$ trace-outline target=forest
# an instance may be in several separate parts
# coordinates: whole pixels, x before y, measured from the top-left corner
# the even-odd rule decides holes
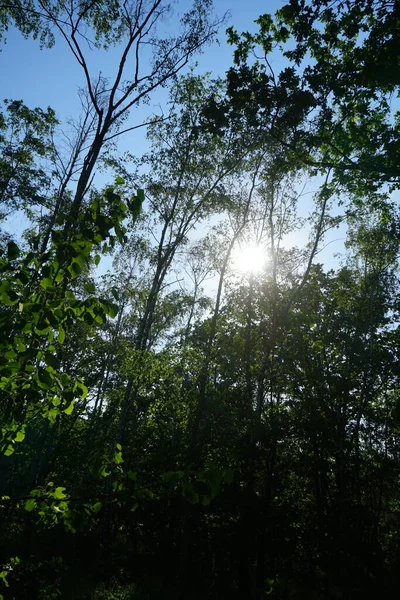
[[[4,76],[0,104],[0,600],[206,600],[354,600],[398,598],[400,590],[400,335],[399,320],[400,180],[400,3],[394,0],[285,0],[263,4],[248,0],[253,29],[244,29],[210,0],[7,0],[0,4],[0,59],[12,35],[41,48],[43,58],[63,47],[81,80],[72,83],[81,109],[66,121],[43,93],[40,107],[20,98],[8,98]],[[208,53],[225,51],[231,64],[221,75],[201,62]]]

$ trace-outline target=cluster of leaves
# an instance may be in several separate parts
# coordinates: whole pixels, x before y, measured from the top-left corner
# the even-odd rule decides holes
[[[58,124],[54,110],[48,107],[46,111],[39,108],[31,110],[20,101],[10,101],[4,100],[5,112],[0,114],[0,201],[3,213],[0,217],[2,219],[17,210],[25,210],[30,217],[40,208],[48,208],[48,190],[51,186],[50,177],[41,164],[46,159],[50,159],[54,157],[53,137],[55,128]]]
[[[399,182],[398,159],[398,112],[391,102],[392,95],[398,92],[398,64],[392,60],[398,53],[398,7],[396,3],[378,2],[331,2],[324,0],[309,2],[291,0],[276,12],[275,18],[268,14],[261,15],[256,21],[259,29],[255,34],[241,33],[229,28],[229,42],[235,46],[234,63],[227,76],[227,101],[211,102],[206,115],[217,130],[222,127],[228,115],[242,114],[259,135],[260,131],[285,145],[287,153],[299,161],[316,169],[334,167],[337,180],[355,194],[371,193],[389,182],[394,190]],[[271,56],[279,51],[286,65],[278,74],[271,67]]]
[[[15,431],[17,437],[22,435],[15,428],[14,420],[20,420],[27,409],[39,409],[53,422],[62,411],[70,415],[76,397],[85,398],[87,390],[81,380],[72,378],[68,373],[60,372],[61,349],[66,333],[76,321],[103,323],[107,316],[116,316],[116,307],[109,300],[96,297],[94,284],[85,285],[86,299],[78,298],[71,289],[71,284],[91,262],[93,248],[102,245],[102,253],[117,239],[123,240],[124,232],[120,224],[126,216],[128,208],[111,188],[104,193],[110,209],[106,217],[101,209],[101,199],[95,198],[87,212],[80,215],[78,231],[71,237],[69,230],[53,232],[51,248],[39,257],[34,250],[23,253],[14,242],[9,242],[0,264],[2,274],[1,291],[2,306],[1,323],[3,335],[1,388],[5,404],[9,405],[9,415],[13,422],[11,431]],[[94,260],[98,265],[100,254],[96,254]],[[7,451],[12,452],[12,446],[7,446]]]

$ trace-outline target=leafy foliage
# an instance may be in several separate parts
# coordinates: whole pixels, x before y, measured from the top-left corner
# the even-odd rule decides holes
[[[392,191],[399,184],[395,154],[397,123],[388,99],[397,90],[396,67],[387,68],[387,57],[396,53],[397,4],[376,2],[289,1],[274,17],[260,16],[257,35],[229,33],[235,59],[226,82],[191,73],[177,79],[176,74],[192,53],[213,35],[214,27],[206,17],[210,2],[196,2],[183,18],[183,33],[165,40],[150,36],[152,24],[168,16],[169,2],[47,2],[15,4],[0,8],[0,31],[12,24],[50,46],[59,34],[73,44],[75,33],[91,32],[94,47],[107,48],[128,39],[126,50],[149,43],[155,52],[153,71],[122,84],[123,65],[110,89],[103,80],[87,80],[87,107],[63,172],[54,133],[58,123],[52,109],[29,109],[20,101],[6,101],[0,125],[0,190],[3,212],[24,210],[33,227],[19,238],[4,235],[0,240],[0,599],[97,598],[337,598],[394,597],[399,587],[400,472],[399,317],[399,214]],[[172,77],[168,118],[149,118],[149,149],[142,157],[113,155],[109,141],[120,132],[122,104],[127,110]],[[347,224],[345,253],[335,270],[315,262],[331,230]],[[238,269],[233,256],[250,242],[264,249],[265,261],[261,271]],[[101,156],[103,165],[117,173],[113,184],[98,192],[91,179]],[[271,72],[268,56],[279,47],[288,65],[278,76]],[[308,176],[317,189],[304,211],[301,185]],[[114,270],[100,276],[98,270],[107,260]],[[301,230],[306,229],[310,239],[299,248]]]
[[[353,192],[357,193],[366,186],[370,193],[388,182],[396,189],[399,178],[396,156],[398,145],[398,112],[391,103],[391,96],[398,91],[397,66],[389,67],[392,57],[396,56],[398,8],[395,3],[379,2],[330,2],[322,0],[313,3],[291,0],[276,12],[275,19],[267,14],[261,15],[256,22],[260,30],[254,35],[247,33],[240,34],[231,27],[228,40],[235,46],[235,63],[228,73],[228,104],[215,107],[221,114],[230,110],[244,112],[255,127],[263,127],[266,134],[285,143],[289,153],[294,152],[300,161],[315,168],[334,167],[337,179]],[[277,74],[271,69],[270,56],[278,47],[287,65]]]

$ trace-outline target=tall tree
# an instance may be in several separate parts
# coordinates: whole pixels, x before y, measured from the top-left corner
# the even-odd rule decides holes
[[[124,132],[134,130],[137,125],[123,129],[122,124],[131,109],[147,99],[155,89],[166,85],[189,61],[191,57],[214,38],[220,22],[211,18],[212,0],[196,1],[180,19],[175,36],[161,37],[157,34],[157,26],[172,14],[172,5],[165,0],[121,2],[66,2],[62,0],[51,2],[39,0],[23,7],[18,3],[2,7],[3,20],[11,19],[26,34],[41,31],[50,45],[57,37],[62,39],[81,68],[85,83],[85,113],[81,122],[70,158],[65,161],[69,165],[64,174],[66,181],[61,185],[51,213],[42,244],[42,252],[46,247],[52,229],[61,214],[64,227],[71,228],[75,222],[92,180],[97,162],[107,143]],[[119,47],[120,57],[114,76],[95,75],[91,72],[88,54],[93,48],[106,49],[112,46]],[[71,199],[68,198],[67,186],[70,182],[73,173],[75,181]],[[69,209],[62,211],[67,202]]]
[[[215,94],[219,92],[220,82],[209,83],[203,78],[190,75],[181,79],[171,90],[173,108],[167,121],[154,123],[149,130],[149,137],[152,147],[151,152],[143,157],[142,164],[151,166],[150,174],[142,176],[140,180],[147,192],[152,234],[156,241],[150,261],[152,265],[152,275],[143,313],[140,318],[135,338],[136,350],[146,350],[149,346],[157,305],[176,255],[187,243],[189,234],[200,223],[212,215],[225,210],[229,199],[225,191],[226,182],[239,167],[247,150],[241,146],[235,129],[222,141],[200,127],[204,100],[212,87]],[[125,394],[117,437],[120,443],[132,390],[133,378],[129,379]]]

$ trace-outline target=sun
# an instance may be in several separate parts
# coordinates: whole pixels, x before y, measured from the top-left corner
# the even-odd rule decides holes
[[[238,272],[255,274],[262,272],[265,268],[267,257],[266,249],[254,243],[250,243],[248,244],[243,244],[239,246],[233,251],[232,260],[233,269]]]

